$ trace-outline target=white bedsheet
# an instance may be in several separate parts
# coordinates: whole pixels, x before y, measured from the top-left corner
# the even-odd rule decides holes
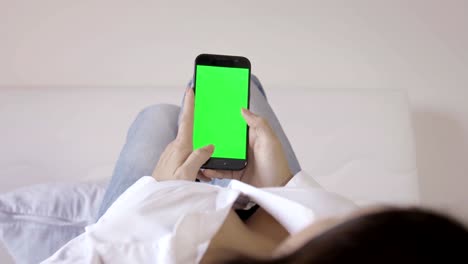
[[[278,87],[267,89],[267,95],[287,134],[302,166],[326,188],[361,203],[383,202],[412,203],[419,201],[412,129],[409,117],[406,93],[397,90],[367,89],[289,89]],[[160,102],[180,104],[183,86],[163,88],[159,87],[81,88],[65,89],[61,87],[53,88],[3,89],[0,98],[0,118],[2,124],[0,138],[0,193],[25,185],[53,181],[95,180],[110,177],[124,139],[127,128],[140,109],[148,105]]]
[[[367,89],[316,89],[281,87],[267,87],[267,95],[289,138],[303,168],[323,186],[331,191],[335,191],[359,203],[389,202],[406,204],[418,202],[417,172],[415,162],[413,134],[409,116],[407,99],[405,93],[397,90]],[[0,135],[0,192],[10,191],[16,188],[37,183],[64,181],[104,180],[109,178],[123,142],[127,128],[140,109],[145,106],[160,102],[180,104],[183,91],[182,87],[97,87],[49,88],[45,87],[13,88],[3,87],[0,96],[0,117],[2,121]],[[0,260],[4,263],[9,263],[5,254],[0,247]]]

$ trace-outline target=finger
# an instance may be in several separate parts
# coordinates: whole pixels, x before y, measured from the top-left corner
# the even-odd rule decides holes
[[[197,175],[197,177],[200,181],[205,182],[209,182],[213,179],[207,177],[203,175],[202,171],[199,171]]]
[[[180,168],[187,173],[191,175],[196,175],[200,169],[203,164],[209,159],[214,151],[214,145],[211,144],[204,147],[198,149],[192,152],[185,161]]]
[[[240,173],[237,173],[233,171],[227,170],[218,170],[206,169],[203,171],[203,175],[210,178],[229,179],[235,179],[239,180],[240,176]]]
[[[187,143],[192,142],[193,129],[194,109],[194,96],[193,89],[189,87],[186,91],[184,100],[183,111],[181,115],[177,137],[177,139],[183,142]]]
[[[245,108],[241,108],[241,111],[242,115],[247,123],[251,128],[255,129],[255,131],[261,135],[266,135],[271,136],[269,135],[274,135],[274,133],[267,120],[253,113],[249,110]]]
[[[211,178],[232,178],[232,173],[229,172],[231,171],[216,170],[210,169],[206,169],[202,172],[204,176]]]

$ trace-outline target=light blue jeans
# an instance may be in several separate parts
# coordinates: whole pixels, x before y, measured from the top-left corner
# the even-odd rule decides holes
[[[167,145],[176,138],[178,129],[179,117],[182,109],[179,106],[168,104],[156,104],[143,109],[138,115],[130,127],[128,131],[125,144],[121,152],[109,184],[103,198],[98,215],[99,219],[114,201],[129,187],[135,183],[138,179],[144,176],[151,175],[162,153]],[[281,142],[284,151],[288,160],[288,164],[293,174],[299,172],[301,168],[292,147],[268,101],[262,85],[256,76],[251,75],[250,103],[250,110],[255,113],[267,119],[269,123]],[[226,186],[230,180],[225,180],[215,179],[209,183],[222,186]]]

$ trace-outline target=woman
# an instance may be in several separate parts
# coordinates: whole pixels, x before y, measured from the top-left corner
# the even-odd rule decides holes
[[[201,165],[209,159],[215,147],[211,145],[192,151],[192,139],[194,96],[192,88],[187,88],[180,115],[178,107],[167,105],[154,106],[143,111],[132,125],[101,206],[98,222],[86,228],[86,232],[68,243],[48,259],[44,263],[247,263],[300,263],[365,261],[380,262],[438,260],[445,261],[454,257],[463,257],[468,235],[463,226],[445,217],[418,209],[358,209],[351,201],[323,189],[302,171],[287,138],[267,101],[259,80],[252,75],[251,94],[251,111],[242,108],[242,115],[249,126],[249,158],[247,167],[241,171],[200,170]],[[449,250],[443,250],[443,244],[452,246]],[[196,178],[209,183],[195,182]]]

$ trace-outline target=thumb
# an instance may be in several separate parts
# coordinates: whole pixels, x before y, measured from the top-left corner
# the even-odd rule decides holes
[[[195,176],[196,174],[202,165],[210,158],[214,151],[214,146],[215,145],[211,144],[204,147],[198,149],[192,152],[186,160],[181,167],[185,167],[184,168],[185,171],[191,174],[193,173]]]
[[[242,115],[249,126],[254,129],[261,136],[274,136],[274,133],[268,122],[265,118],[259,116],[253,113],[249,110],[245,108],[241,108],[242,114]]]

